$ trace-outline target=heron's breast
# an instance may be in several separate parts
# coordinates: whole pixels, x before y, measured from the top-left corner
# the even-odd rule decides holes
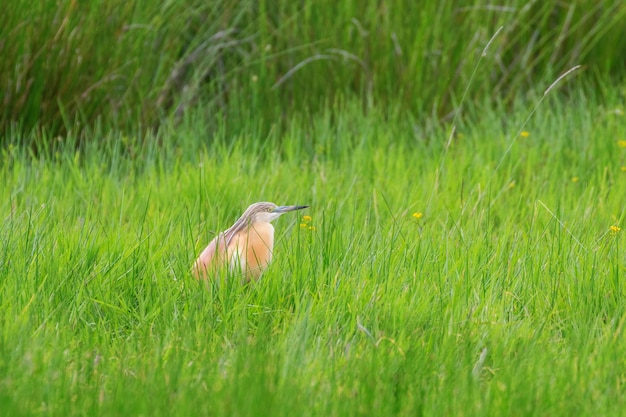
[[[237,236],[236,250],[232,255],[231,261],[238,263],[243,271],[259,271],[265,268],[272,258],[274,235],[274,227],[269,223],[262,223],[258,224],[254,224]]]

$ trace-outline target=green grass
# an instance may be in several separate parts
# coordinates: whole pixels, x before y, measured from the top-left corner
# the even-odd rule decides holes
[[[209,134],[219,134],[214,117],[218,113],[238,122],[230,125],[232,135],[239,134],[240,120],[257,119],[265,137],[272,128],[283,130],[297,114],[315,112],[357,95],[366,109],[373,103],[402,107],[420,120],[449,120],[450,113],[457,110],[467,86],[477,103],[492,105],[503,102],[510,106],[522,92],[530,91],[577,65],[584,66],[575,76],[589,83],[623,78],[626,43],[622,23],[626,18],[626,2],[619,0],[534,1],[510,0],[487,6],[483,0],[421,0],[417,6],[414,0],[375,1],[281,0],[191,0],[163,2],[140,0],[113,0],[87,3],[74,0],[41,0],[34,6],[29,0],[9,0],[0,21],[0,141],[7,130],[16,129],[24,133],[43,132],[43,136],[27,136],[36,146],[50,146],[55,136],[76,135],[82,141],[99,141],[89,130],[97,122],[133,133],[150,131],[169,119],[180,120],[203,106]],[[473,72],[480,57],[484,61],[480,71]]]
[[[175,129],[162,129],[157,137],[141,142],[93,127],[100,144],[75,152],[73,138],[61,138],[58,152],[34,158],[21,145],[2,150],[0,176],[0,409],[3,415],[140,415],[149,416],[226,415],[320,416],[369,415],[624,415],[626,373],[624,232],[610,233],[610,226],[625,227],[626,156],[623,99],[614,91],[605,102],[582,91],[567,99],[547,97],[526,125],[529,108],[520,101],[506,118],[501,110],[484,111],[471,123],[460,124],[450,140],[450,127],[436,126],[427,137],[422,126],[393,110],[363,114],[359,102],[348,102],[341,113],[331,109],[311,117],[293,119],[285,132],[258,138],[258,121],[252,119],[235,138],[217,134],[205,148],[202,119],[189,118]],[[307,211],[278,219],[274,263],[257,284],[198,285],[189,274],[193,259],[216,232],[229,226],[249,203],[260,200],[311,205]],[[303,214],[312,216],[308,227],[300,227]]]

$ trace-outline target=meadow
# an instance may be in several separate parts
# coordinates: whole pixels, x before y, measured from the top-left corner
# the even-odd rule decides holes
[[[262,142],[214,138],[211,147],[189,148],[199,134],[196,121],[165,133],[171,145],[138,148],[134,159],[114,147],[60,152],[34,160],[23,148],[13,147],[3,151],[0,198],[3,219],[0,231],[0,407],[5,415],[541,415],[623,415],[626,368],[623,226],[626,167],[625,118],[618,95],[602,104],[583,93],[574,98],[543,101],[530,120],[528,107],[519,105],[504,125],[499,112],[484,113],[479,122],[456,129],[443,127],[431,137],[419,137],[417,127],[373,110],[365,117],[358,102],[338,114],[330,110],[311,121],[314,137],[307,137],[296,119],[286,137],[268,137]],[[249,203],[264,200],[311,205],[307,211],[276,220],[277,238],[274,262],[258,283],[202,286],[191,277],[189,265],[215,232],[228,227]],[[120,136],[110,143],[132,141]]]
[[[626,91],[623,80],[626,45],[621,29],[626,10],[622,1],[529,2],[512,0],[494,8],[478,2],[424,1],[418,11],[412,1],[363,2],[188,0],[161,4],[139,0],[97,3],[14,0],[1,16],[0,37],[0,173],[0,416],[355,416],[626,416],[626,287],[626,223]],[[209,241],[256,201],[311,206],[277,219],[274,261],[258,282],[243,284],[236,280],[197,282],[191,275],[192,262]]]

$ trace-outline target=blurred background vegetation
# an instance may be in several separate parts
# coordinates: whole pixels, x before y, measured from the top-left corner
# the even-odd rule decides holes
[[[159,129],[165,123],[177,123],[189,117],[205,122],[207,141],[218,128],[236,134],[240,120],[257,120],[259,135],[287,128],[290,118],[343,107],[347,100],[358,100],[365,112],[373,106],[399,111],[426,126],[451,119],[465,94],[462,120],[486,105],[507,108],[515,98],[539,96],[558,76],[577,64],[583,65],[559,92],[567,95],[569,85],[602,91],[607,85],[624,90],[626,1],[620,0],[529,1],[511,0],[491,4],[476,0],[397,0],[393,1],[279,0],[187,0],[156,2],[145,0],[112,0],[100,2],[80,2],[76,0],[7,0],[0,18],[0,145],[26,134],[36,146],[46,146],[60,136],[71,135],[81,141],[98,139],[93,127],[118,130],[140,138]]]

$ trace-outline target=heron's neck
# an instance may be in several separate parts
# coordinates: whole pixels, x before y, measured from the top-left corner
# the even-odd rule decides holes
[[[239,233],[243,231],[251,228],[257,226],[266,224],[263,222],[254,222],[249,219],[242,216],[228,229],[224,233],[225,239],[228,244],[233,237]],[[266,223],[273,228],[273,226],[268,222]]]

